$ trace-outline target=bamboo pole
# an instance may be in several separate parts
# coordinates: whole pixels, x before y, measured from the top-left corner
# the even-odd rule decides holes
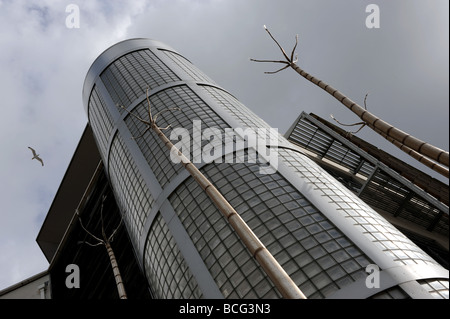
[[[122,278],[114,252],[111,246],[111,243],[118,229],[122,223],[122,220],[116,228],[109,237],[106,235],[104,227],[103,218],[103,204],[107,196],[103,196],[101,207],[100,214],[102,229],[102,235],[103,239],[97,237],[87,230],[84,226],[81,219],[78,209],[75,211],[78,217],[82,229],[94,239],[96,240],[96,244],[92,244],[88,242],[84,242],[90,246],[94,246],[103,245],[106,249],[109,257],[113,272],[116,283],[116,285],[120,299],[127,299],[127,295],[125,289]]]
[[[252,255],[259,263],[280,292],[284,298],[293,299],[306,299],[305,296],[267,249],[235,210],[216,188],[196,167],[193,163],[182,154],[165,135],[157,125],[153,124],[152,128],[172,154],[177,156],[185,168],[205,192],[224,216],[241,239]]]
[[[172,109],[165,109],[153,116],[147,88],[147,92],[148,112],[149,120],[143,119],[127,110],[124,106],[118,105],[130,115],[134,117],[147,126],[143,133],[138,138],[142,137],[149,129],[154,131],[171,153],[177,157],[185,168],[213,202],[240,238],[253,257],[255,258],[272,281],[282,296],[288,299],[306,299],[306,297],[273,256],[231,205],[216,188],[196,167],[166,136],[156,124],[157,117],[163,112],[171,110]]]
[[[396,140],[388,136],[375,127],[370,126],[371,128],[400,149],[418,161],[423,164],[442,175],[445,177],[449,178],[449,170],[445,167],[429,159],[428,157],[424,156],[403,144],[402,144]]]
[[[369,125],[365,122],[361,122],[352,124],[346,124],[342,123],[336,119],[333,115],[330,116],[339,124],[345,126],[352,126],[361,125],[357,131],[353,132],[347,132],[350,136],[360,131],[364,126],[368,125],[372,129],[381,135],[386,139],[406,153],[412,157],[430,168],[435,171],[448,178],[449,176],[449,170],[445,167],[439,164],[425,156],[424,156],[385,134],[378,129]],[[364,106],[367,110],[366,105],[367,93],[364,102]]]
[[[331,95],[349,109],[378,133],[386,138],[388,137],[397,142],[393,145],[399,146],[403,145],[408,147],[407,152],[411,149],[422,155],[426,156],[444,165],[449,166],[449,153],[443,150],[421,140],[409,134],[404,132],[369,112],[358,104],[350,99],[333,87],[318,79],[301,69],[296,63],[289,65],[299,74],[306,79],[324,90]]]
[[[118,265],[114,252],[108,239],[105,243],[105,247],[106,247],[113,271],[120,300],[121,299],[127,299],[127,295],[125,291],[125,288],[123,283],[122,278]]]
[[[294,60],[294,53],[298,43],[298,36],[296,36],[296,43],[289,58],[282,47],[272,35],[265,25],[265,29],[283,53],[285,60],[268,60],[250,59],[251,61],[260,62],[280,63],[286,65],[279,70],[272,72],[264,72],[267,74],[273,74],[290,67],[300,75],[312,83],[318,86],[331,95],[355,114],[370,127],[415,159],[419,159],[419,154],[430,159],[421,158],[420,162],[426,165],[445,176],[448,177],[448,170],[442,169],[440,165],[435,165],[434,161],[449,167],[449,153],[441,149],[423,141],[409,134],[402,131],[371,113],[350,99],[333,87],[303,70],[296,64],[297,56]]]

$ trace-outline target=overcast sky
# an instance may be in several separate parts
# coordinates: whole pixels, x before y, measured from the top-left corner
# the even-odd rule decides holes
[[[81,98],[83,82],[90,65],[101,52],[121,40],[138,37],[152,38],[168,44],[190,60],[208,75],[281,133],[285,132],[302,111],[312,112],[330,120],[330,113],[343,122],[357,122],[358,118],[323,91],[288,69],[274,75],[264,75],[264,71],[274,70],[279,66],[252,62],[248,58],[281,59],[280,53],[263,28],[264,23],[288,51],[293,47],[295,34],[299,34],[299,66],[331,85],[362,105],[365,94],[369,92],[367,103],[370,111],[406,132],[445,150],[449,150],[449,2],[445,0],[370,0],[210,0],[110,1],[0,0],[0,181],[0,290],[47,269],[48,264],[36,242],[36,238],[87,122]],[[358,135],[402,158],[406,158],[401,152],[365,127]],[[366,6],[377,3],[380,10],[380,28],[366,28]],[[76,4],[80,11],[79,28],[67,28],[66,19],[71,13],[65,11],[68,4]],[[35,148],[44,160],[45,166],[32,159],[28,146]]]

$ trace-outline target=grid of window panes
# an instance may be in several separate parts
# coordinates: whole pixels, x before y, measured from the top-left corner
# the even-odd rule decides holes
[[[152,290],[156,298],[161,299],[195,299],[202,298],[202,294],[195,279],[189,269],[181,253],[166,224],[160,214],[158,214],[152,226],[147,239],[145,251],[145,271]]]
[[[370,205],[379,208],[396,216],[411,221],[416,225],[420,225],[424,228],[447,236],[449,235],[448,224],[448,214],[445,214],[425,200],[406,186],[390,177],[388,174],[379,169],[372,177],[368,184],[360,195],[361,198]]]
[[[427,230],[442,234],[448,237],[448,214],[443,213],[442,208],[437,208],[430,199],[425,198],[416,193],[416,191],[405,183],[403,177],[395,178],[384,168],[378,168],[375,162],[362,153],[351,150],[346,142],[338,141],[329,134],[308,119],[309,115],[303,114],[288,137],[288,140],[305,148],[322,157],[344,166],[351,171],[371,178],[363,190],[358,196],[371,206],[392,214],[398,218],[403,218],[423,227]],[[441,198],[441,192],[435,188],[442,188],[426,181],[420,176],[414,176],[414,180],[424,185],[428,185],[425,189],[437,191],[435,198]],[[364,184],[354,184],[350,186],[344,182],[344,185],[358,192]]]
[[[176,190],[170,197],[170,201],[195,245],[211,274],[225,298],[280,298],[275,288],[256,261],[250,254],[236,234],[201,188],[191,179]]]
[[[398,215],[399,217],[408,218],[415,221],[418,225],[421,223],[426,226],[428,230],[432,230],[434,232],[442,234],[448,237],[449,235],[449,214],[444,213],[440,210],[434,207],[427,201],[418,195],[414,196],[408,201],[403,209],[401,209]]]
[[[354,173],[358,173],[367,177],[370,176],[374,169],[376,169],[375,165],[367,161],[358,154],[340,142],[336,140],[331,136],[306,119],[302,117],[296,124],[288,139],[293,142],[322,157],[339,164],[349,169]]]
[[[359,279],[366,276],[365,267],[372,262],[354,244],[302,195],[279,174],[262,175],[258,173],[259,168],[257,164],[240,163],[234,164],[223,163],[214,165],[208,165],[203,168],[203,172],[237,211],[269,250],[308,298],[323,298]],[[193,179],[191,177],[171,195],[170,200],[174,208],[220,288],[226,297],[248,298],[276,297],[271,283],[265,281],[254,261],[231,230],[221,214]]]
[[[101,79],[104,83],[114,103],[122,105],[126,107],[130,105],[135,99],[145,93],[148,86],[152,89],[163,84],[173,82],[179,80],[178,76],[173,72],[151,51],[147,49],[133,52],[121,57],[110,65],[101,75]]]
[[[394,287],[389,288],[382,291],[376,294],[371,296],[370,299],[411,299],[411,298],[402,288],[398,286],[394,286]]]
[[[236,119],[239,123],[241,127],[263,128],[268,130],[273,129],[263,120],[229,93],[215,87],[210,86],[206,85],[201,85],[201,88],[221,106],[225,110]],[[285,138],[278,134],[278,144],[285,144],[286,142]]]
[[[166,50],[158,49],[161,51],[173,62],[180,67],[180,72],[177,72],[178,76],[182,73],[186,74],[188,78],[197,81],[213,83],[216,83],[184,57],[174,52]],[[186,78],[183,80],[187,80]]]
[[[94,85],[89,102],[89,116],[90,124],[93,130],[95,136],[101,149],[101,153],[105,154],[108,147],[108,139],[112,130],[112,121],[109,113],[101,96],[97,91],[97,87]]]
[[[422,286],[424,288],[436,299],[449,299],[449,280],[443,279],[427,279],[425,280],[418,281]]]
[[[194,120],[200,120],[201,131],[208,127],[216,128],[222,131],[227,127],[226,123],[199,98],[188,86],[182,85],[161,91],[151,96],[150,100],[152,108],[152,114],[167,110],[157,118],[157,125],[163,128],[170,124],[170,128],[163,131],[170,140],[170,135],[174,128],[184,129],[189,135],[189,152],[181,148],[184,155],[189,158],[195,163],[200,162],[201,158],[194,158],[194,149],[200,150],[208,142],[205,140],[201,141],[201,135],[198,139],[193,137],[193,128]],[[169,151],[164,145],[154,132],[149,132],[141,138],[135,139],[138,145],[149,164],[160,184],[163,187],[175,176],[183,169],[182,165],[174,163],[171,159]],[[132,135],[136,137],[140,136],[148,126],[132,116],[128,116],[125,121]],[[148,118],[148,105],[146,100],[134,108],[133,113],[142,118]],[[178,136],[171,141],[177,145]],[[180,110],[169,110],[176,107]]]
[[[437,264],[435,261],[390,223],[372,209],[364,202],[353,194],[350,190],[343,188],[341,184],[318,166],[318,165],[305,156],[294,151],[286,149],[280,149],[278,155],[287,165],[293,169],[295,173],[312,186],[316,191],[320,191],[324,201],[335,204],[339,212],[346,218],[350,219],[355,227],[364,234],[382,250],[396,261],[403,265],[412,264]]]
[[[115,192],[115,196],[121,209],[121,211],[127,224],[129,232],[134,242],[138,244],[145,221],[154,201],[144,181],[139,173],[135,164],[124,144],[120,136],[116,135],[112,144],[109,160],[109,176]]]

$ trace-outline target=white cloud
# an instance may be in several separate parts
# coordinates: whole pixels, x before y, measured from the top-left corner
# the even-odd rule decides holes
[[[96,57],[109,46],[125,38],[134,15],[143,10],[144,1],[120,2],[112,6],[102,1],[78,1],[82,16],[79,29],[67,29],[65,23],[65,1],[0,1],[0,69],[0,87],[2,114],[0,121],[0,145],[2,152],[0,159],[0,178],[2,182],[0,196],[2,204],[0,218],[0,289],[5,287],[45,269],[48,265],[35,241],[36,237],[77,144],[87,121],[81,99],[82,85],[88,69]],[[35,148],[46,162],[43,168],[37,161],[31,161],[31,153],[27,146]]]

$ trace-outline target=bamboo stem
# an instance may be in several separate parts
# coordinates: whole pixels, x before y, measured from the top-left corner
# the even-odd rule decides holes
[[[116,258],[113,250],[111,246],[109,241],[106,241],[105,244],[110,260],[116,283],[120,299],[127,299],[127,294],[126,294],[124,285],[122,279],[121,273],[120,273]]]
[[[259,62],[280,63],[286,65],[275,72],[264,72],[268,74],[273,74],[290,67],[307,80],[321,88],[331,95],[355,114],[376,132],[391,142],[412,157],[439,173],[448,178],[448,169],[438,164],[449,166],[449,152],[434,146],[398,129],[392,125],[382,120],[365,109],[347,97],[336,89],[306,72],[296,64],[297,58],[294,59],[294,52],[298,43],[298,36],[296,36],[296,42],[291,54],[290,58],[279,43],[268,30],[265,25],[264,28],[272,39],[280,49],[285,59],[284,61],[268,60],[263,60],[249,59],[252,61]]]
[[[156,114],[154,118],[151,112],[151,105],[148,93],[149,89],[147,87],[148,117],[148,121],[139,117],[127,110],[124,106],[118,105],[129,114],[147,126],[143,134],[150,129],[154,131],[171,153],[179,159],[185,168],[205,192],[224,216],[243,242],[252,255],[259,263],[284,298],[293,299],[306,299],[306,297],[285,271],[235,210],[229,203],[209,181],[196,167],[167,137],[156,123]]]
[[[327,92],[349,109],[378,133],[386,138],[388,137],[398,142],[399,143],[393,143],[397,146],[404,145],[408,148],[406,152],[408,153],[410,149],[430,158],[444,165],[449,166],[449,153],[400,130],[388,123],[382,120],[365,109],[344,95],[336,89],[306,72],[295,63],[291,63],[291,67],[300,75],[312,83],[318,86]]]
[[[201,187],[224,216],[241,239],[252,255],[259,263],[284,298],[293,299],[306,299],[306,297],[292,280],[281,266],[262,243],[236,211],[222,195],[196,167],[193,163],[182,154],[165,135],[158,126],[153,123],[152,128],[172,154],[177,156],[185,168]]]
[[[122,277],[119,270],[117,261],[113,250],[111,246],[111,242],[118,229],[122,223],[122,219],[119,224],[109,237],[107,237],[104,226],[103,216],[103,212],[104,202],[107,196],[103,196],[100,212],[101,223],[102,233],[103,240],[97,237],[87,230],[83,225],[80,215],[77,208],[76,212],[81,226],[83,230],[97,241],[97,244],[92,244],[86,241],[85,243],[92,246],[104,245],[107,251],[110,261],[114,275],[119,296],[120,299],[127,299],[127,297],[124,286],[123,282]]]

